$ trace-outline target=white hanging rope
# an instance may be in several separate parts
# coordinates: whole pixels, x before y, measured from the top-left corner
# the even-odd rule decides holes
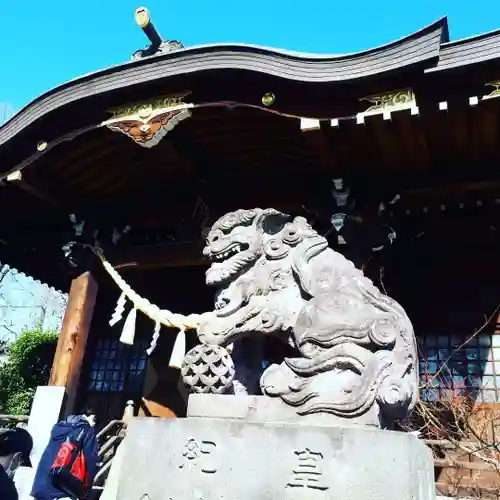
[[[198,314],[192,314],[187,316],[167,310],[161,309],[136,293],[105,258],[101,249],[88,245],[92,251],[101,261],[105,269],[118,287],[122,293],[118,301],[117,306],[110,322],[110,325],[114,325],[122,319],[125,303],[125,297],[133,304],[133,308],[128,315],[119,341],[129,345],[133,345],[135,333],[136,310],[140,311],[155,322],[155,326],[153,338],[150,348],[147,350],[149,356],[156,346],[159,335],[160,325],[171,328],[177,328],[179,331],[176,338],[169,363],[171,367],[179,369],[181,366],[185,355],[186,345],[185,330],[197,330],[199,325],[201,316]]]
[[[127,298],[133,304],[135,308],[139,310],[155,322],[159,323],[166,327],[171,327],[188,330],[192,329],[197,330],[201,316],[198,314],[191,314],[187,316],[178,313],[174,313],[168,310],[161,309],[136,293],[105,258],[101,250],[95,247],[91,247],[93,252],[101,261],[104,267],[115,283]]]

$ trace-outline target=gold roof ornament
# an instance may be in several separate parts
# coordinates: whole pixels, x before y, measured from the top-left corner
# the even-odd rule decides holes
[[[148,101],[140,102],[129,105],[122,108],[117,108],[109,111],[114,115],[110,118],[101,124],[106,127],[115,132],[119,132],[124,134],[133,140],[142,147],[150,148],[158,144],[163,137],[179,123],[185,119],[191,116],[191,109],[194,105],[190,103],[186,103],[182,100],[189,94],[189,92],[158,98]]]
[[[416,98],[412,89],[404,89],[381,94],[366,96],[359,99],[361,101],[366,101],[372,104],[362,113],[365,115],[382,114],[388,112],[393,112],[412,108],[417,106]]]
[[[136,9],[135,14],[135,20],[139,27],[143,29],[147,27],[150,23],[151,20],[149,12],[147,8],[143,7],[140,7]]]
[[[498,81],[494,81],[485,83],[486,88],[487,87],[493,87],[493,89],[490,93],[483,96],[483,99],[489,99],[493,98],[500,97],[500,80],[496,80]]]

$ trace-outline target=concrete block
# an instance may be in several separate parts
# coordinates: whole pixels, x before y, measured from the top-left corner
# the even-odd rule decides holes
[[[57,386],[38,386],[30,413],[27,429],[30,433],[33,439],[33,449],[30,457],[33,466],[32,468],[22,467],[16,471],[14,479],[20,500],[31,500],[32,498],[30,494],[32,487],[36,469],[42,454],[49,440],[52,427],[59,421],[65,396],[65,388]]]
[[[65,388],[61,386],[40,386],[37,389],[31,410],[27,429],[30,433],[33,439],[34,443],[31,459],[34,468],[36,469],[41,456],[49,440],[52,427],[59,421],[65,396]]]
[[[435,500],[432,454],[429,449],[414,436],[403,433],[360,427],[342,427],[248,422],[229,419],[189,417],[191,418],[166,420],[147,418],[134,419],[130,424],[124,443],[124,454],[119,474],[118,500],[367,500]]]

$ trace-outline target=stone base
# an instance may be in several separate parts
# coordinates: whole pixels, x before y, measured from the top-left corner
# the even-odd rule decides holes
[[[139,417],[131,422],[124,442],[123,461],[119,471],[118,500],[371,500],[435,500],[435,492],[432,455],[429,449],[414,436],[402,433],[365,428],[248,422],[231,419],[190,417],[166,420]]]
[[[286,404],[280,399],[263,396],[249,395],[201,394],[190,394],[188,399],[187,416],[192,417],[215,418],[229,418],[252,423],[291,423],[299,425],[321,425],[346,427],[354,426],[359,428],[360,424],[368,426],[377,426],[379,420],[377,415],[374,415],[376,405],[364,415],[357,417],[356,422],[351,422],[344,418],[337,417],[331,414],[320,413],[308,415],[298,415],[295,407]]]

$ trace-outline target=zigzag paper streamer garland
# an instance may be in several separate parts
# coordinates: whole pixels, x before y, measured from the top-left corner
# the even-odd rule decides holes
[[[109,322],[109,324],[111,327],[118,323],[122,319],[124,310],[125,310],[126,300],[126,296],[123,292],[119,298],[115,309]]]
[[[159,338],[160,333],[161,325],[160,323],[156,322],[153,336],[152,341],[149,348],[148,348],[146,352],[147,352],[148,356],[153,352],[157,345],[157,342]]]

